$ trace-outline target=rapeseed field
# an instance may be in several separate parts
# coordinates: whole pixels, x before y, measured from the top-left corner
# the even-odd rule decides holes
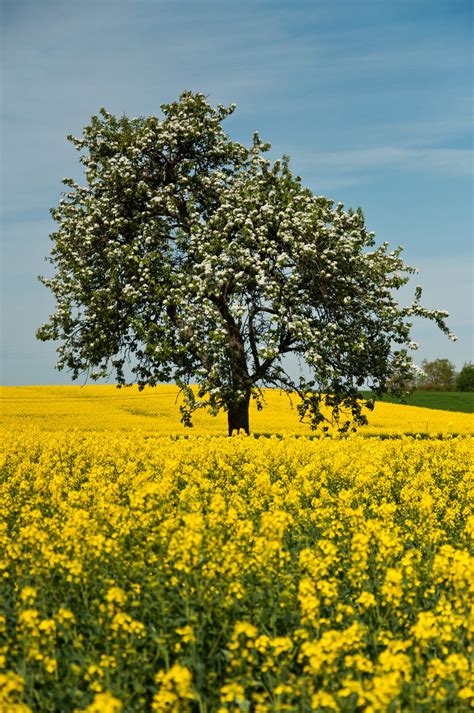
[[[4,390],[0,480],[0,711],[209,713],[295,711],[368,711],[468,711],[474,692],[471,670],[474,628],[472,422],[469,416],[386,404],[378,405],[367,428],[348,438],[312,438],[280,395],[268,392],[268,410],[252,414],[252,429],[270,437],[225,437],[225,421],[197,414],[195,430],[180,427],[172,386],[157,392],[116,391],[111,387],[33,387]],[[364,434],[398,434],[398,439],[364,438]],[[427,438],[407,433],[443,436]]]
[[[160,435],[224,435],[228,432],[226,414],[220,413],[216,418],[203,411],[197,411],[193,418],[193,429],[185,428],[180,422],[178,388],[173,385],[162,385],[139,392],[137,387],[118,389],[112,385],[85,385],[87,386],[27,387],[0,387],[1,424],[4,428],[16,430],[20,428],[54,431],[77,429],[82,431],[115,430],[128,431],[132,429]],[[474,414],[470,414],[386,403],[377,403],[374,412],[367,412],[369,424],[358,431],[362,435],[380,435],[423,434],[431,435],[466,434],[474,435]],[[276,390],[264,389],[265,408],[261,411],[257,410],[255,402],[251,402],[250,424],[253,434],[304,435],[311,433],[307,425],[299,422],[296,406],[298,400]]]

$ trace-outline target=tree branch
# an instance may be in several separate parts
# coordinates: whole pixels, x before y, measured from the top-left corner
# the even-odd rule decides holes
[[[176,306],[173,303],[166,308],[168,317],[173,324],[179,331],[179,337],[181,342],[188,350],[201,364],[208,372],[211,367],[211,363],[207,355],[203,355],[194,347],[189,346],[189,343],[194,336],[195,332],[190,326],[186,324],[182,318],[177,313]]]

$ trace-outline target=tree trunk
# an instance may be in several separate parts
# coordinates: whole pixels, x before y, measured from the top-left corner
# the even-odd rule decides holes
[[[249,435],[249,412],[250,394],[247,394],[245,398],[241,401],[231,403],[228,408],[228,434],[230,437],[235,429],[239,433],[242,428],[246,434]]]

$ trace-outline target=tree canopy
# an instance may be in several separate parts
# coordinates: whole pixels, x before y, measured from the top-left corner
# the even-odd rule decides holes
[[[359,390],[366,383],[379,396],[390,387],[394,391],[412,369],[410,328],[413,315],[433,320],[447,335],[446,312],[427,309],[420,304],[421,288],[417,288],[413,303],[401,308],[393,294],[415,271],[401,260],[401,248],[390,251],[387,242],[377,246],[360,209],[355,211],[309,190],[291,170],[288,157],[272,162],[264,156],[269,149],[256,132],[249,147],[229,139],[221,125],[236,107],[211,106],[204,95],[185,91],[177,102],[161,105],[162,117],[117,118],[103,109],[85,126],[82,138],[68,137],[80,153],[86,180],[84,186],[65,178],[66,191],[52,214],[59,227],[51,236],[54,276],[41,278],[56,296],[57,309],[37,333],[40,339],[60,340],[58,368],[69,368],[76,379],[84,370],[93,380],[113,374],[120,386],[126,383],[127,368],[140,388],[171,380],[183,388],[182,422],[189,425],[195,408],[228,411],[229,432],[241,428],[249,432],[248,405],[253,396],[261,407],[261,386],[274,386],[299,395],[298,412],[314,429],[334,417],[342,430],[365,421]],[[285,355],[294,353],[305,366],[306,376],[293,377],[285,364]]]
[[[474,364],[469,362],[464,364],[462,368],[456,378],[456,389],[459,391],[474,391]]]
[[[439,358],[431,361],[424,359],[421,365],[421,372],[419,377],[417,386],[421,389],[434,390],[454,390],[456,379],[456,366],[446,358]]]

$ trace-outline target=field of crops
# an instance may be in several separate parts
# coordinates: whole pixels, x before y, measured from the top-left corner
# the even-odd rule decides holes
[[[437,391],[425,390],[419,390],[414,392],[405,399],[406,404],[412,406],[457,412],[474,413],[474,392]],[[400,403],[396,398],[385,395],[383,400],[388,403]],[[371,392],[366,392],[369,396]]]
[[[367,430],[345,439],[311,439],[283,398],[269,391],[267,411],[252,414],[252,430],[276,436],[225,438],[225,420],[198,415],[195,428],[183,439],[172,386],[154,392],[116,391],[111,387],[21,387],[3,390],[0,495],[0,710],[21,713],[32,711],[108,713],[152,711],[171,713],[379,711],[469,711],[474,688],[470,666],[473,654],[474,615],[473,543],[472,416],[385,404],[377,407]],[[363,434],[398,434],[398,439],[365,438]],[[402,435],[419,432],[440,438]]]
[[[47,430],[52,431],[74,429],[84,431],[132,430],[160,435],[222,435],[227,433],[227,420],[224,412],[214,417],[203,411],[196,411],[193,429],[186,429],[180,422],[178,388],[170,384],[146,389],[140,393],[136,387],[118,389],[112,385],[88,385],[83,387],[71,386],[0,387],[1,414],[0,425],[7,429]],[[382,435],[419,434],[427,435],[474,434],[474,414],[448,411],[407,405],[403,406],[383,402],[377,404],[374,412],[367,412],[369,425],[360,429],[360,435]],[[299,422],[296,408],[297,400],[275,390],[264,389],[265,409],[258,411],[254,402],[251,403],[250,426],[253,434],[306,435],[311,433],[307,425]]]

